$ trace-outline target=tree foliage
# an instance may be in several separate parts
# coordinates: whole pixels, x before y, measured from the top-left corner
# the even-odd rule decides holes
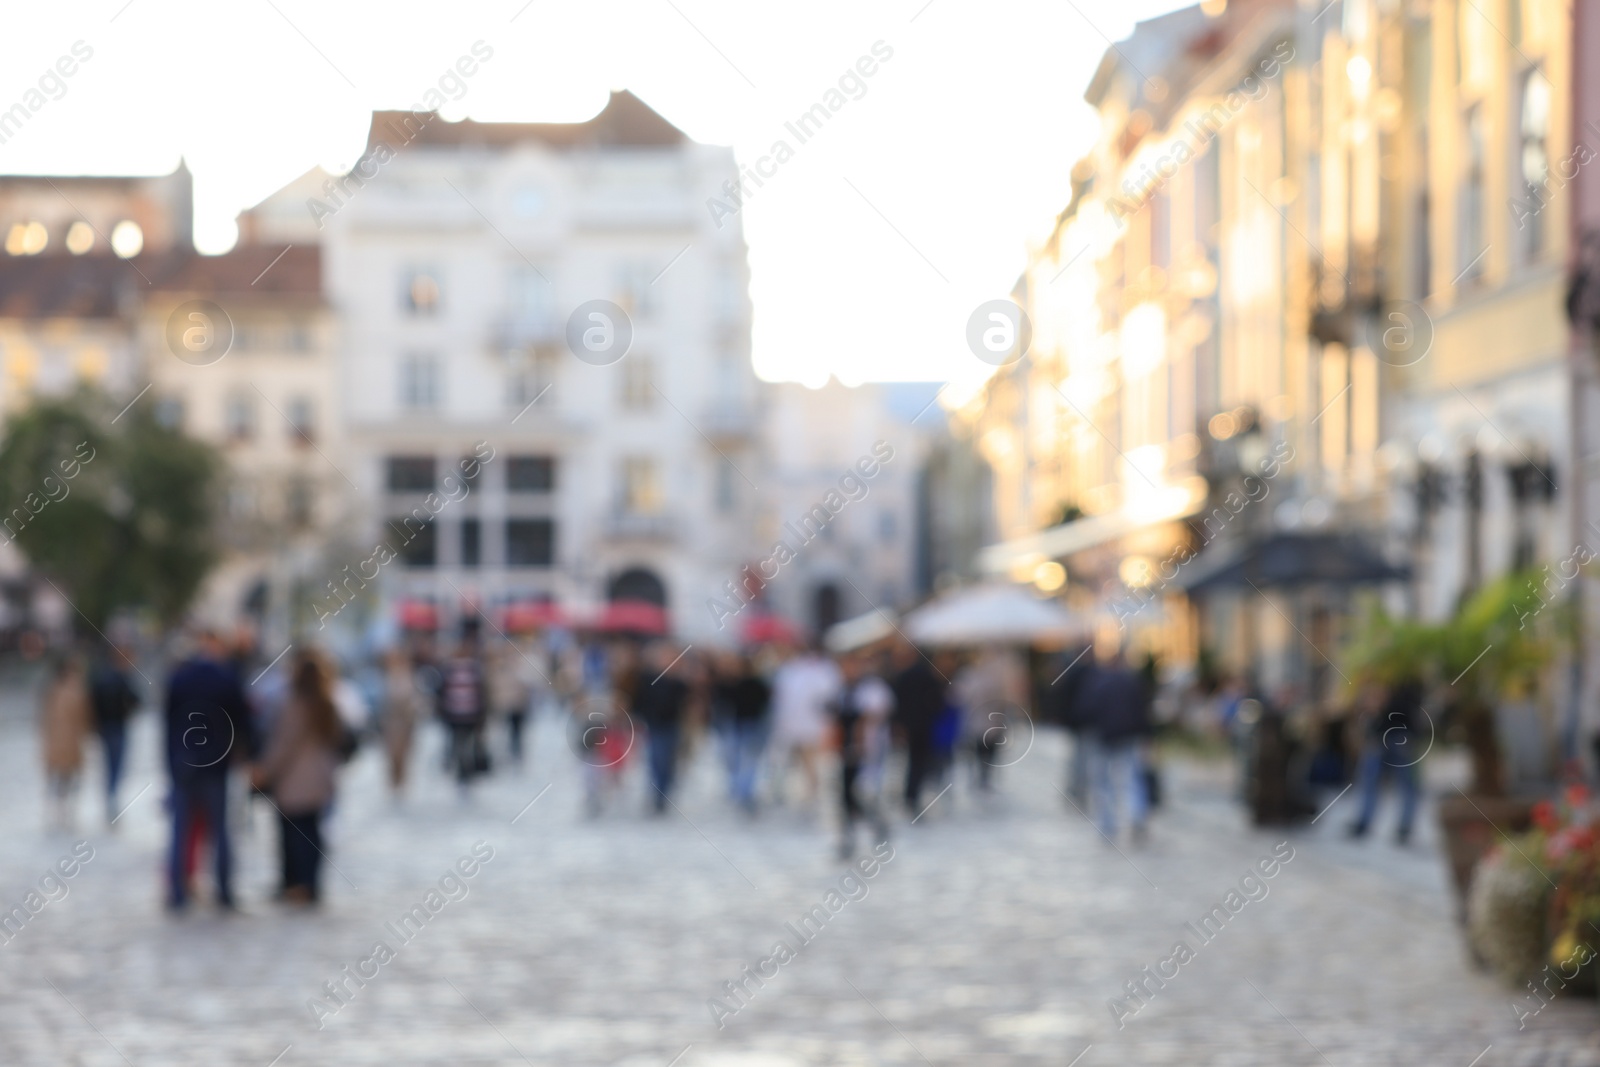
[[[224,465],[213,448],[162,425],[149,415],[149,405],[136,405],[119,417],[106,397],[85,391],[66,398],[41,400],[8,421],[0,447],[0,535],[14,541],[33,567],[69,599],[80,621],[100,631],[115,611],[146,608],[168,625],[180,619],[215,560],[216,505]]]

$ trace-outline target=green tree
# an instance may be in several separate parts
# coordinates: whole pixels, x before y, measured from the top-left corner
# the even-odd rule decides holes
[[[169,626],[180,619],[216,558],[215,523],[224,462],[211,447],[156,422],[142,404],[116,418],[116,408],[102,395],[84,391],[67,398],[42,400],[9,420],[0,443],[0,535],[14,541],[33,567],[70,600],[81,622],[101,631],[112,614],[121,609],[148,609]]]

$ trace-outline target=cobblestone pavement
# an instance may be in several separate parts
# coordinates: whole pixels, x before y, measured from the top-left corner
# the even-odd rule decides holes
[[[158,906],[163,786],[155,774],[156,730],[148,713],[139,722],[126,811],[111,834],[85,797],[80,823],[95,855],[0,953],[0,1065],[56,1065],[549,1064],[576,1065],[1026,1064],[1501,1065],[1600,1064],[1594,1001],[1555,1002],[1519,1032],[1510,991],[1469,967],[1444,888],[1443,867],[1429,839],[1403,853],[1385,838],[1358,845],[1339,839],[1351,797],[1308,832],[1262,833],[1244,827],[1219,774],[1173,768],[1171,795],[1146,846],[1108,847],[1056,792],[1065,742],[1050,732],[1001,781],[1002,795],[981,805],[959,784],[914,825],[895,826],[893,858],[787,963],[718,1029],[707,1002],[758,962],[841,878],[826,826],[785,810],[747,821],[723,805],[709,750],[694,763],[676,813],[647,817],[637,766],[610,811],[585,819],[578,770],[554,721],[542,723],[526,770],[499,774],[464,804],[434,766],[438,738],[426,736],[416,792],[399,808],[384,797],[375,752],[357,758],[332,825],[326,906],[319,914],[285,914],[270,904],[275,829],[266,810],[254,811],[241,850],[242,916],[224,917],[205,908],[175,920]],[[0,899],[9,910],[78,838],[45,832],[32,735],[16,723],[0,726],[0,799],[9,826],[0,843]],[[1284,840],[1294,856],[1209,944],[1187,931]],[[1184,938],[1199,950],[1120,1030],[1107,1004]],[[494,853],[407,942],[390,929],[478,842]],[[333,1015],[307,1007],[347,965],[378,971]],[[387,964],[364,964],[381,939],[395,951]]]

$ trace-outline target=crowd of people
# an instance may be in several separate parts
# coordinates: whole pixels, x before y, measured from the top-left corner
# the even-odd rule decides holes
[[[279,829],[280,901],[308,906],[319,900],[326,850],[322,825],[336,798],[340,769],[364,743],[381,750],[389,791],[403,804],[427,723],[440,725],[439,767],[465,799],[498,763],[524,760],[536,717],[557,716],[581,768],[587,812],[593,816],[626,803],[629,775],[643,775],[648,813],[675,809],[681,769],[703,746],[715,752],[726,776],[727,801],[749,818],[780,804],[810,814],[835,813],[840,857],[887,838],[893,817],[916,822],[953,782],[963,765],[975,795],[994,790],[997,771],[1025,755],[1037,719],[1067,727],[1075,740],[1065,796],[1110,839],[1116,836],[1120,812],[1135,841],[1142,839],[1152,802],[1152,772],[1144,753],[1152,727],[1150,679],[1120,664],[1078,655],[1048,686],[1037,682],[1023,653],[998,647],[964,652],[922,650],[902,640],[833,655],[815,645],[708,651],[657,639],[546,634],[488,639],[470,625],[448,643],[424,636],[397,643],[372,662],[344,669],[323,651],[294,647],[264,666],[252,632],[195,628],[157,687],[141,674],[128,650],[113,644],[92,658],[67,654],[52,668],[41,698],[41,738],[54,824],[70,822],[90,736],[97,734],[103,749],[105,814],[115,827],[130,720],[145,699],[158,706],[163,725],[168,819],[167,905],[181,912],[195,896],[200,858],[209,856],[218,905],[235,907],[229,783],[235,773],[274,814]]]

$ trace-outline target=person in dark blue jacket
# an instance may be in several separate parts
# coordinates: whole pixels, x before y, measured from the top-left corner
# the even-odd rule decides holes
[[[1086,715],[1094,821],[1102,835],[1113,841],[1116,831],[1118,794],[1124,798],[1135,841],[1144,838],[1149,805],[1143,770],[1143,744],[1152,731],[1151,690],[1145,678],[1120,662],[1097,667],[1086,680],[1079,700]]]
[[[196,815],[203,817],[214,844],[218,905],[231,911],[235,906],[231,883],[232,855],[226,809],[227,777],[231,763],[250,760],[255,751],[254,731],[239,676],[227,656],[227,648],[217,633],[208,629],[199,633],[195,652],[175,667],[168,680],[165,710],[167,764],[171,782],[172,835],[168,869],[168,906],[179,911],[189,904],[185,858]]]

